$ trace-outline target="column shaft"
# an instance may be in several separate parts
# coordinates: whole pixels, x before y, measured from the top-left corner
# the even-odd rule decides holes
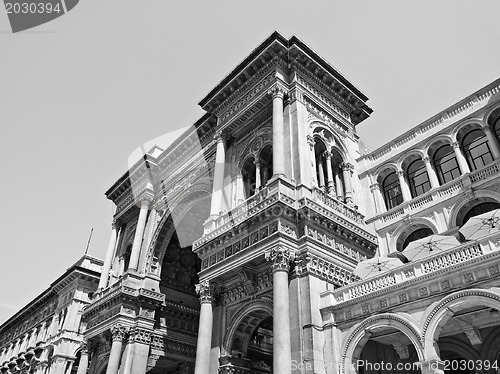
[[[105,260],[103,265],[99,283],[98,288],[99,289],[107,288],[109,271],[110,271],[117,239],[117,231],[116,222],[113,222],[112,227],[111,235],[106,254]]]
[[[341,166],[342,167],[344,183],[344,189],[345,203],[350,205],[355,203],[353,201],[352,180],[352,171],[353,167],[351,164],[347,163],[344,162]]]
[[[276,316],[273,319],[273,373],[278,374],[291,374],[291,358],[290,335],[289,308],[288,271],[284,270],[275,270],[273,274],[273,316]]]
[[[439,187],[439,182],[436,173],[431,164],[430,159],[429,157],[424,157],[423,161],[424,161],[426,169],[429,179],[431,187],[431,188],[435,188]]]
[[[256,180],[255,187],[255,191],[257,192],[260,190],[261,186],[261,180],[260,165],[260,161],[256,160],[258,161],[255,161],[255,165],[256,169],[255,168],[256,177],[255,175]]]
[[[378,183],[374,183],[376,184],[371,185],[371,189],[375,203],[376,210],[378,214],[382,213],[386,210],[385,207],[380,189],[380,187]]]
[[[399,179],[400,186],[402,193],[404,202],[405,201],[409,201],[412,199],[410,190],[405,178],[404,177],[404,173],[402,170],[398,170],[397,174]]]
[[[122,346],[122,341],[120,340],[113,340],[113,341],[110,353],[106,374],[117,374],[118,372],[120,362]]]
[[[78,369],[76,374],[86,374],[88,369],[89,360],[88,351],[86,351],[82,350],[79,363]]]
[[[285,175],[285,144],[284,127],[283,104],[283,99],[284,95],[283,91],[276,87],[272,95],[273,105],[273,117],[272,121],[273,127],[273,175]]]
[[[319,188],[323,190],[325,186],[324,172],[323,167],[323,162],[320,155],[318,165],[319,183]]]
[[[460,148],[459,143],[460,142],[453,142],[453,147],[457,161],[459,165],[461,173],[461,175],[464,175],[470,172],[470,170],[466,160]]]
[[[328,151],[325,155],[327,172],[327,190],[329,195],[334,195],[336,194],[334,181],[333,178],[333,174],[331,160],[331,155]]]
[[[146,224],[147,215],[149,207],[149,200],[141,200],[141,206],[133,243],[130,257],[129,268],[130,269],[138,270],[138,267],[144,231]]]
[[[218,216],[222,210],[223,190],[224,180],[225,158],[225,136],[220,132],[216,132],[215,138],[217,143],[216,152],[216,157],[215,162],[214,173],[213,190],[211,204],[211,217]]]
[[[500,148],[499,141],[495,134],[494,134],[492,129],[489,127],[484,127],[483,129],[487,137],[494,160],[500,159]]]
[[[334,172],[335,176],[336,187],[337,199],[343,201],[344,198],[343,185],[342,181],[340,177],[340,169],[341,168],[337,167]]]

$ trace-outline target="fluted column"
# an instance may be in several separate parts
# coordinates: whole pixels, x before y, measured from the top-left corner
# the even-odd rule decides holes
[[[149,206],[152,200],[150,197],[143,197],[140,201],[141,206],[138,220],[135,233],[131,252],[129,265],[129,269],[138,270],[140,254],[147,217]]]
[[[108,283],[109,271],[110,271],[113,258],[117,239],[117,222],[113,219],[112,226],[111,235],[108,246],[104,263],[102,269],[98,289],[102,289],[107,287]]]
[[[254,160],[255,167],[256,167],[255,171],[256,175],[255,190],[255,192],[258,192],[260,190],[261,186],[261,172],[260,174],[261,162],[258,160]]]
[[[216,142],[216,156],[214,170],[213,189],[211,203],[211,209],[210,213],[212,218],[219,215],[222,210],[223,192],[224,182],[225,156],[225,148],[226,136],[222,131],[217,131],[213,138]]]
[[[86,344],[85,340],[82,344],[80,359],[78,369],[76,374],[86,374],[88,369],[89,359],[89,355],[87,342]]]
[[[111,329],[112,339],[112,343],[106,374],[117,374],[119,368],[123,341],[127,332],[126,328],[120,324],[115,324]]]
[[[496,160],[500,159],[500,147],[498,138],[496,136],[491,128],[487,126],[486,126],[482,128],[488,140],[488,142],[490,146],[494,160]]]
[[[276,86],[268,92],[272,96],[273,106],[273,116],[272,120],[273,128],[273,175],[285,175],[285,140],[284,123],[283,108],[284,90],[282,87]]]
[[[354,203],[353,199],[352,182],[353,165],[347,162],[343,162],[341,165],[342,173],[343,171],[344,187],[344,193],[345,203],[349,205],[353,205]]]
[[[436,172],[435,171],[431,164],[430,158],[426,156],[423,159],[429,179],[431,187],[431,188],[435,188],[439,187],[439,183]]]
[[[336,194],[334,180],[332,168],[331,157],[331,152],[327,151],[323,153],[326,161],[327,175],[327,191],[329,195],[331,195],[335,196]]]
[[[320,155],[318,165],[319,183],[319,188],[322,190],[324,190],[325,186],[324,171],[323,166],[323,161]]]
[[[466,160],[460,148],[460,145],[458,141],[456,141],[452,143],[457,161],[458,162],[461,173],[461,175],[464,175],[470,172],[470,170]]]
[[[399,182],[403,197],[404,202],[405,201],[409,201],[412,199],[410,190],[408,184],[405,179],[403,170],[398,170],[397,173],[398,179],[399,177]]]
[[[195,369],[195,374],[209,374],[211,344],[213,321],[213,311],[212,306],[213,290],[214,292],[213,286],[208,280],[196,285],[196,291],[199,296],[201,305],[200,310],[199,329],[198,334]]]
[[[291,352],[290,329],[289,302],[289,294],[288,275],[290,262],[293,258],[293,254],[287,249],[279,245],[266,253],[266,259],[271,262],[273,277],[273,370],[273,374],[291,374]]]

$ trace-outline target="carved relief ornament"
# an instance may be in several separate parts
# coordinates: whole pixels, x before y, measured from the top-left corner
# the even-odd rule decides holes
[[[278,271],[280,270],[289,271],[290,266],[290,262],[294,260],[294,254],[288,249],[280,245],[279,245],[266,252],[265,256],[266,260],[271,262],[271,267],[273,271]]]

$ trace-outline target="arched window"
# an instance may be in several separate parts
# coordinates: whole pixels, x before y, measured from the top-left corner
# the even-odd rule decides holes
[[[385,178],[382,184],[383,188],[383,192],[386,205],[388,210],[402,203],[403,202],[403,198],[397,174],[394,171]]]
[[[466,213],[463,220],[462,225],[464,224],[472,217],[500,208],[500,204],[499,204],[495,202],[485,202],[474,206]]]
[[[264,187],[273,175],[273,161],[272,146],[268,145],[261,150],[260,155],[260,169],[261,187]]]
[[[450,145],[444,145],[437,149],[433,157],[434,161],[435,168],[438,176],[439,181],[441,185],[453,180],[460,176],[460,170],[453,149]]]
[[[431,187],[428,175],[426,169],[424,161],[420,159],[412,162],[409,166],[407,170],[408,179],[410,187],[411,194],[413,198],[414,198],[430,190]]]
[[[500,115],[499,118],[497,118],[492,127],[493,127],[494,133],[495,131],[496,136],[499,140],[500,142]]]
[[[126,249],[123,255],[123,274],[127,271],[129,267],[130,259],[132,248],[132,244],[129,244]]]
[[[414,241],[428,236],[433,235],[433,231],[429,228],[428,227],[425,227],[418,229],[410,234],[406,239],[402,247],[402,251],[403,250],[408,246],[408,244]]]
[[[252,156],[251,158],[247,159],[243,166],[242,170],[243,182],[244,186],[245,200],[254,195],[256,188],[256,169],[254,159]]]
[[[473,171],[478,169],[492,162],[493,159],[488,142],[486,137],[482,130],[476,129],[471,131],[465,135],[462,141],[462,145],[470,170]]]

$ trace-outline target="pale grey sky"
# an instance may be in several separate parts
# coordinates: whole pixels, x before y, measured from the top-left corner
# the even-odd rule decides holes
[[[191,125],[204,113],[196,104],[238,63],[276,29],[288,37],[295,34],[334,66],[370,98],[368,103],[374,110],[372,117],[359,125],[358,131],[368,147],[374,149],[500,76],[500,29],[498,25],[500,1],[431,0],[303,1],[178,1],[83,0],[67,15],[25,33],[11,34],[6,13],[0,12],[0,150],[3,163],[0,192],[3,200],[0,222],[0,324],[44,290],[84,253],[90,229],[95,228],[89,254],[103,258],[108,241],[113,207],[103,194],[126,170],[129,155],[137,146],[177,128]]]

